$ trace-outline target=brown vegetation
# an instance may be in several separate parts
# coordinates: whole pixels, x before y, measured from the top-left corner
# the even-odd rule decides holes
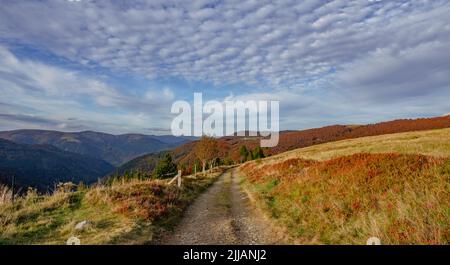
[[[319,162],[295,158],[268,165],[256,162],[247,163],[240,168],[246,178],[249,189],[275,219],[285,225],[298,242],[309,244],[364,244],[369,237],[376,236],[380,238],[383,244],[449,244],[450,219],[448,209],[450,194],[450,159],[408,154],[367,154],[361,153]]]
[[[334,141],[370,136],[404,132],[437,129],[450,127],[450,116],[444,116],[442,117],[398,120],[366,125],[336,125],[313,129],[298,131],[291,131],[281,132],[278,146],[263,150],[266,156],[274,155],[291,150]],[[242,146],[246,146],[248,150],[252,150],[259,146],[259,137],[222,137],[217,141],[218,151],[218,157],[224,160],[232,161],[237,163],[241,160],[240,149]],[[196,160],[195,147],[198,142],[192,142],[174,149],[172,152],[176,162],[184,165],[190,171]]]
[[[207,136],[203,136],[200,140],[198,140],[195,146],[195,150],[194,151],[197,158],[201,161],[202,165],[202,170],[204,174],[205,172],[206,166],[209,161],[210,165],[210,168],[212,168],[212,162],[217,156],[218,152],[218,148],[217,141],[215,138]]]
[[[159,234],[174,227],[180,219],[183,212],[192,201],[213,182],[221,172],[219,170],[211,174],[205,175],[199,175],[195,178],[187,176],[183,177],[183,183],[181,188],[169,184],[164,180],[116,179],[108,185],[99,184],[89,188],[82,186],[67,189],[68,185],[61,185],[53,194],[45,195],[39,195],[35,190],[31,189],[24,195],[16,198],[14,205],[10,200],[11,192],[7,187],[0,187],[0,245],[5,244],[64,244],[69,237],[76,236],[81,240],[82,244],[145,244],[152,243],[157,240]],[[75,225],[85,219],[89,222],[88,228],[81,230],[76,230]]]

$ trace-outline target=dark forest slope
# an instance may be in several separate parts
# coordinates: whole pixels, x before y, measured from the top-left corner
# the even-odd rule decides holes
[[[12,176],[16,176],[16,187],[25,188],[29,186],[37,188],[40,191],[46,191],[53,188],[54,184],[60,182],[67,182],[71,181],[76,183],[83,182],[88,184],[97,181],[98,178],[103,176],[114,169],[112,165],[102,160],[60,150],[52,146],[46,145],[33,145],[19,144],[6,140],[0,139],[0,183],[11,185]]]

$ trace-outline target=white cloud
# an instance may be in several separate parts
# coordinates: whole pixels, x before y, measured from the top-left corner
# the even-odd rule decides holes
[[[71,130],[103,128],[117,132],[125,132],[131,130],[141,130],[143,125],[152,124],[156,126],[164,123],[167,116],[162,109],[167,108],[167,104],[173,100],[174,96],[170,88],[163,88],[162,93],[155,90],[147,90],[146,95],[155,95],[150,98],[131,94],[112,87],[101,80],[94,79],[77,72],[30,60],[21,60],[4,47],[0,46],[0,92],[2,96],[0,100],[0,129],[8,129],[8,127],[21,128],[66,129]]]
[[[450,54],[447,45],[439,42],[429,42],[410,49],[398,49],[388,48],[378,49],[369,56],[350,64],[346,69],[338,74],[342,87],[344,87],[349,96],[368,101],[395,101],[401,98],[417,97],[442,91],[450,91]]]
[[[378,2],[362,1],[284,1],[234,1],[227,1],[164,1],[140,1],[120,5],[116,2],[105,3],[92,1],[72,2],[62,1],[10,2],[0,10],[0,31],[3,37],[39,46],[76,61],[91,60],[105,67],[119,69],[129,69],[151,77],[165,76],[169,75],[198,80],[226,83],[236,83],[240,82],[295,85],[301,79],[327,73],[332,69],[365,56],[378,48],[395,45],[408,49],[430,40],[442,40],[448,45],[450,30],[448,26],[450,7],[449,1],[382,1]]]
[[[45,1],[8,1],[0,6],[0,43],[11,46],[26,45],[51,53],[88,67],[98,65],[114,72],[129,72],[153,79],[171,77],[216,84],[248,84],[254,91],[240,91],[238,97],[261,97],[280,98],[286,128],[310,127],[319,122],[362,121],[373,117],[394,118],[402,116],[447,113],[449,106],[442,98],[448,98],[450,34],[450,4],[449,0],[355,1],[334,0],[326,1],[267,0],[191,1],[162,0],[116,1],[86,1],[76,2],[49,0]],[[20,108],[2,107],[7,101],[20,105],[22,110],[32,108],[52,117],[64,109],[68,117],[81,117],[75,122],[94,120],[117,129],[122,122],[132,127],[163,127],[162,122],[167,119],[168,104],[177,96],[168,88],[159,93],[153,90],[136,93],[109,85],[106,81],[30,60],[20,60],[5,49],[0,50],[0,91],[6,95],[0,105],[0,109],[18,112]],[[96,106],[98,114],[85,109],[87,98]],[[50,106],[47,100],[54,100]]]

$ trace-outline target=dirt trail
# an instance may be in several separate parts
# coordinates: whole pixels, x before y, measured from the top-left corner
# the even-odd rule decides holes
[[[165,238],[162,242],[164,244],[276,244],[282,242],[279,235],[259,212],[252,207],[248,198],[239,185],[235,169],[230,169],[221,175],[218,180],[189,207],[180,223],[173,233]]]

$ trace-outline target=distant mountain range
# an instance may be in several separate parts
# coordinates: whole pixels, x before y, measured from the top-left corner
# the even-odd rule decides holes
[[[102,177],[111,173],[140,172],[150,174],[160,158],[166,152],[171,152],[175,162],[183,166],[189,173],[192,169],[196,159],[194,150],[196,143],[195,137],[152,136],[137,134],[114,135],[89,131],[72,133],[38,130],[17,130],[0,132],[0,154],[0,183],[10,184],[12,175],[17,176],[17,184],[24,187],[33,186],[45,191],[56,182],[67,181],[91,183]],[[334,141],[369,136],[403,132],[445,128],[450,127],[450,116],[443,116],[434,118],[398,120],[366,125],[336,125],[313,129],[298,131],[288,131],[280,132],[280,140],[278,146],[268,149],[264,149],[265,155],[272,155],[299,148]],[[229,136],[218,139],[219,158],[239,162],[239,148],[244,145],[249,149],[253,149],[259,145],[259,137],[246,137]]]
[[[39,130],[17,130],[0,132],[0,183],[10,185],[13,175],[16,176],[16,186],[25,188],[29,186],[34,187],[41,191],[46,191],[53,187],[54,183],[71,181],[77,183],[81,181],[88,184],[94,182],[99,178],[103,177],[114,171],[115,167],[120,165],[140,155],[158,152],[176,147],[195,139],[194,137],[154,136],[138,134],[131,134],[115,135],[90,131],[78,132],[66,132]]]
[[[88,184],[95,182],[99,178],[112,171],[115,168],[110,164],[102,160],[74,153],[63,151],[55,147],[48,145],[39,145],[19,144],[4,139],[0,139],[0,183],[10,185],[12,181],[12,177],[15,176],[16,187],[24,189],[30,186],[36,188],[42,192],[49,191],[57,182],[67,182],[71,181],[77,183],[81,181]]]
[[[23,144],[41,144],[54,146],[61,150],[84,155],[103,160],[115,166],[118,166],[134,158],[144,154],[152,153],[170,149],[196,139],[195,137],[177,137],[169,135],[163,136],[157,136],[137,134],[131,134],[115,135],[104,133],[90,131],[78,132],[66,132],[39,130],[16,130],[12,131],[6,131],[0,132],[0,138]]]

